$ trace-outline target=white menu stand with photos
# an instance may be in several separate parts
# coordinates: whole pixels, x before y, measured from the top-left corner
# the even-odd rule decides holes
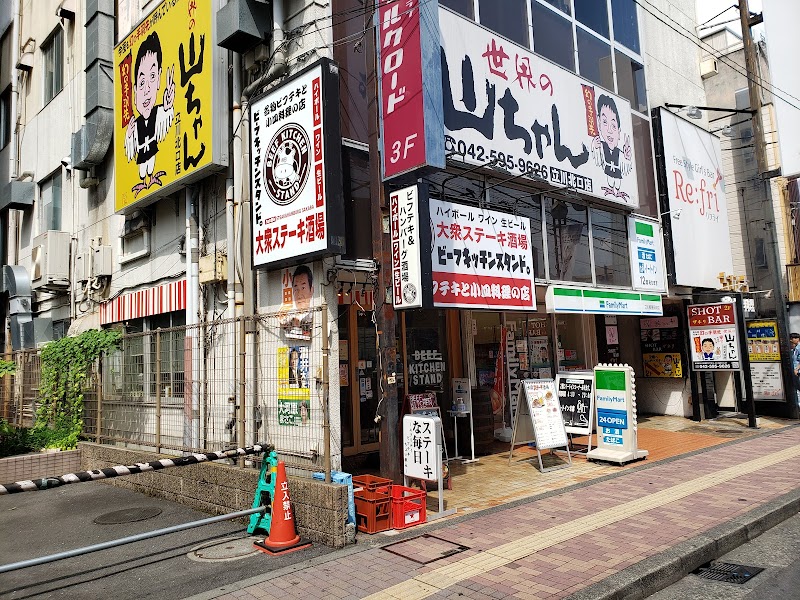
[[[563,419],[555,381],[551,379],[529,379],[518,382],[519,400],[513,428],[509,459],[511,465],[515,443],[535,442],[539,463],[540,472],[546,472],[571,466],[571,456],[568,439]],[[566,448],[568,462],[545,468],[542,461],[541,450],[550,449],[552,456],[557,456],[552,450],[558,448]]]
[[[454,378],[452,381],[453,399],[452,409],[447,412],[453,417],[454,437],[454,450],[455,454],[452,458],[455,460],[459,460],[464,464],[468,464],[478,462],[475,456],[474,429],[472,410],[471,387],[470,379],[466,378]],[[470,426],[471,459],[463,457],[459,454],[458,435],[458,418],[468,418]]]

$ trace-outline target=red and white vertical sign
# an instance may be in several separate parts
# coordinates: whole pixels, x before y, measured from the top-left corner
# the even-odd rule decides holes
[[[417,186],[412,186],[390,193],[390,220],[391,232],[393,305],[395,309],[421,308],[423,300],[421,272],[419,191]]]
[[[536,310],[530,218],[431,199],[430,204],[430,215],[433,237],[432,252],[433,306],[450,307]]]
[[[387,179],[426,165],[425,110],[423,88],[423,64],[422,60],[420,0],[394,0],[380,3],[378,11],[378,25],[377,30],[380,80],[379,89],[382,123],[382,146],[383,178]]]
[[[693,370],[739,370],[741,366],[741,358],[735,305],[730,303],[717,303],[713,304],[689,305],[688,310],[689,332],[690,339],[689,343]]]

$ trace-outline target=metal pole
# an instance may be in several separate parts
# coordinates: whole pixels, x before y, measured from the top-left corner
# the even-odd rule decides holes
[[[245,323],[243,317],[236,322],[239,328],[239,389],[240,387],[237,420],[238,418],[238,438],[237,443],[244,446],[246,414],[245,416],[246,394],[246,340]],[[245,467],[245,457],[240,457],[238,462],[240,467]]]
[[[156,355],[155,366],[156,371],[155,376],[156,383],[155,432],[155,444],[157,453],[161,452],[161,392],[161,328],[156,329],[156,347],[155,351]]]
[[[326,303],[323,303],[321,312],[322,332],[322,371],[323,375],[322,388],[323,424],[324,461],[325,479],[326,483],[331,483],[331,451],[330,428],[329,401],[329,345],[328,322],[328,308]]]
[[[101,438],[102,416],[103,386],[103,365],[106,354],[104,353],[100,355],[98,362],[97,385],[96,394],[97,398],[96,421],[95,442],[100,444]]]
[[[265,512],[267,507],[262,506],[227,514],[203,519],[126,537],[76,549],[28,560],[0,566],[0,573],[12,571],[83,555],[94,552],[135,542],[161,536],[227,520],[232,520],[253,514]]]
[[[757,424],[750,363],[749,355],[746,346],[747,333],[743,307],[743,296],[741,292],[736,292],[736,309],[737,327],[739,339],[739,350],[741,359],[742,373],[744,377],[744,382],[745,392],[743,400],[747,401],[748,426],[752,428],[757,428]],[[739,378],[739,373],[734,372],[735,377]],[[782,302],[782,298],[777,299]]]

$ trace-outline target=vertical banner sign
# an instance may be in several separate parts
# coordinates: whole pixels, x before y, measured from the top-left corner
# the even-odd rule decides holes
[[[777,322],[773,320],[747,321],[747,347],[752,377],[754,399],[761,400],[784,401],[785,397],[782,378],[780,348]]]
[[[675,284],[716,289],[720,288],[719,274],[733,272],[726,192],[719,138],[663,108],[654,110],[654,125],[657,145],[661,146],[658,161],[662,181],[667,183],[662,188],[662,207],[670,212],[664,222],[671,239]]]
[[[606,91],[464,17],[440,7],[440,28],[445,33],[441,43],[442,94],[446,154],[455,153],[460,161],[483,166],[494,160],[496,166],[517,175],[546,181],[553,186],[567,186],[582,193],[631,208],[639,206],[631,110],[629,101]]]
[[[429,277],[429,269],[424,269],[423,264],[422,241],[428,237],[420,228],[420,223],[427,223],[427,199],[420,197],[425,188],[415,185],[391,193],[389,197],[390,211],[390,230],[392,254],[392,270],[393,304],[395,309],[422,308],[424,301],[423,287],[429,282],[423,282],[423,271]],[[429,256],[424,256],[425,262],[429,260]],[[420,214],[426,215],[421,219]]]
[[[378,56],[383,180],[388,179],[424,166],[445,167],[443,140],[441,138],[441,71],[439,55],[439,27],[437,11],[438,4],[419,0],[388,0],[379,4],[376,29]]]
[[[692,366],[693,370],[720,370],[729,371],[741,369],[739,342],[735,307],[733,303],[718,303],[716,304],[692,305],[688,306],[689,336],[689,345],[691,354]]]
[[[177,191],[181,184],[198,178],[212,167],[227,166],[227,119],[218,119],[227,82],[226,61],[216,44],[213,17],[217,3],[192,0],[163,0],[115,47],[114,54],[114,132],[115,210],[122,213]]]
[[[430,199],[430,221],[433,240],[431,255],[434,305],[440,307],[536,310],[530,219],[515,215]]]
[[[252,248],[253,266],[281,267],[344,252],[344,214],[341,173],[341,150],[339,133],[338,68],[330,60],[323,59],[252,102],[250,121],[251,132]]]
[[[628,217],[629,240],[633,289],[643,291],[666,292],[666,276],[660,225],[657,221],[632,215]]]

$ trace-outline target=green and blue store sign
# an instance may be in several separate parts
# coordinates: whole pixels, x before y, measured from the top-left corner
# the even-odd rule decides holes
[[[546,293],[546,302],[547,312],[558,313],[609,314],[626,315],[659,316],[663,315],[662,299],[660,295],[636,292],[628,290],[586,288],[575,286],[562,286],[554,285],[549,287]]]

